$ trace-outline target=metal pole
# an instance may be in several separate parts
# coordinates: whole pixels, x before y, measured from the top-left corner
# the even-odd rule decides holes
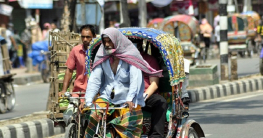
[[[128,10],[128,5],[127,0],[120,0],[120,13],[121,19],[120,23],[122,23],[126,24],[127,28],[128,27],[130,26],[130,22]]]
[[[235,1],[236,12],[239,13],[238,5],[237,0],[233,0]]]
[[[104,23],[104,7],[102,7],[102,14],[100,22],[100,34],[102,34],[102,32],[104,29],[105,28]]]
[[[82,23],[83,25],[86,24],[86,12],[85,8],[86,6],[84,1],[85,0],[81,1],[81,13]]]
[[[227,0],[219,0],[219,6],[220,24],[220,56],[221,74],[221,80],[228,80],[229,73],[228,58],[228,42],[227,31],[228,27],[227,16]]]
[[[146,27],[147,23],[147,12],[146,1],[144,0],[139,0],[138,3],[139,13],[140,27]]]

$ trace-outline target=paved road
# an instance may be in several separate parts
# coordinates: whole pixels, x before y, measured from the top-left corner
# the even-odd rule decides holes
[[[16,99],[16,105],[13,111],[4,114],[0,114],[0,120],[6,119],[10,119],[16,117],[20,117],[26,115],[31,114],[34,112],[42,111],[46,110],[46,106],[48,97],[49,89],[49,84],[45,84],[41,83],[43,84],[36,84],[21,86],[17,86],[15,87]]]
[[[195,103],[190,104],[190,118],[196,120],[202,127],[207,138],[246,138],[250,137],[257,138],[262,138],[263,134],[262,128],[263,124],[263,91],[256,91],[258,92],[253,92],[232,96],[225,98],[203,102]]]
[[[248,75],[252,74],[256,74],[259,73],[259,57],[255,55],[255,56],[252,57],[254,58],[247,58],[249,57],[243,58],[238,57],[237,61],[238,67],[238,71],[237,69],[238,75],[239,77]],[[220,77],[220,59],[209,59],[211,60],[206,60],[208,61],[204,64],[217,64],[218,69],[218,73]],[[231,62],[229,58],[229,67],[231,66]],[[230,72],[230,69],[229,70]]]

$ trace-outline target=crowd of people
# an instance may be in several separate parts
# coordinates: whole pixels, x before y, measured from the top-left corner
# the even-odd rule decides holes
[[[19,32],[16,30],[14,30],[12,22],[8,24],[1,24],[1,28],[4,28],[5,30],[5,38],[7,43],[6,44],[9,52],[10,62],[11,63],[13,68],[25,68],[28,55],[28,51],[32,51],[31,46],[34,42],[30,36],[32,36],[34,32],[33,29],[29,31],[27,30],[23,32]],[[48,41],[49,33],[51,31],[55,31],[55,32],[59,31],[55,23],[45,23],[43,27],[44,27],[42,31],[41,36],[38,35],[40,38],[35,41],[35,42],[42,41]],[[27,35],[25,35],[26,31],[28,32]]]

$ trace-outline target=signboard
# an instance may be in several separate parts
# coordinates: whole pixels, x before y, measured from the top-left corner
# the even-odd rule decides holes
[[[13,7],[6,4],[0,4],[0,14],[7,15],[5,16],[10,16],[12,12],[13,8]]]
[[[79,3],[76,4],[76,22],[77,26],[80,26],[84,24],[88,24],[95,25],[99,26],[102,15],[102,9],[100,5],[97,1],[92,1],[94,2],[87,2],[83,5]],[[84,9],[83,7],[84,5]],[[83,19],[84,18],[86,19]]]
[[[21,7],[22,7],[26,9],[52,9],[53,7],[53,0],[22,0],[18,1]]]

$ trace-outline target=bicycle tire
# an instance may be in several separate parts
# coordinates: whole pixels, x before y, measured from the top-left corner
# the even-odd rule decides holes
[[[0,113],[2,113],[2,114],[7,112],[6,103],[6,90],[4,82],[0,82]]]
[[[78,129],[77,124],[74,123],[70,123],[66,128],[65,133],[65,138],[78,138],[78,137],[77,127]]]
[[[13,109],[15,106],[16,101],[15,97],[15,93],[14,88],[12,82],[8,82],[7,84],[6,82],[6,103],[7,105],[6,106],[8,111],[14,110]]]
[[[190,127],[188,133],[188,137],[191,138],[199,138],[198,134],[197,133],[193,127]]]

